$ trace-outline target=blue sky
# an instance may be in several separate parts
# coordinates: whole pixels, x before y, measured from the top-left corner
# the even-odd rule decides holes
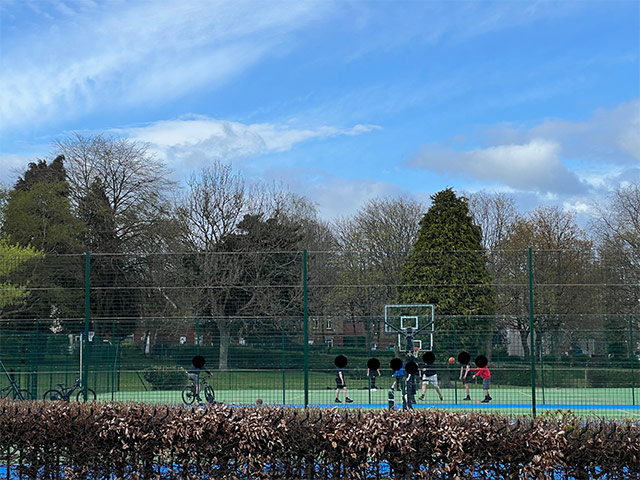
[[[53,142],[74,132],[91,134],[103,132],[143,141],[174,170],[176,180],[183,180],[193,171],[222,159],[249,178],[276,181],[314,201],[324,219],[353,213],[371,197],[409,195],[427,203],[429,195],[449,186],[462,193],[482,190],[512,194],[523,211],[544,204],[560,205],[586,218],[593,203],[627,180],[640,181],[640,2],[636,1],[360,1],[303,0],[201,1],[110,1],[0,0],[0,181],[10,186],[34,158],[50,158]]]

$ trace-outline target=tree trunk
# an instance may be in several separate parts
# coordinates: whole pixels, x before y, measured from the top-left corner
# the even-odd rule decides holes
[[[226,371],[228,367],[228,355],[230,340],[230,322],[224,321],[220,321],[217,326],[220,334],[219,355],[219,370]]]
[[[362,317],[358,320],[363,323],[363,328],[365,336],[365,347],[367,351],[371,351],[373,334],[372,331],[373,321],[368,317]]]
[[[487,331],[485,341],[485,346],[486,356],[489,362],[493,361],[492,360],[493,346],[493,340],[494,320],[487,318]]]
[[[523,349],[524,357],[525,360],[529,360],[530,351],[528,342],[529,330],[527,329],[521,329],[519,330],[520,334],[520,338],[522,345]]]

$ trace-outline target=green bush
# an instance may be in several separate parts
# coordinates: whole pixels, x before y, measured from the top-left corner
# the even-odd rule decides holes
[[[178,390],[184,387],[187,383],[188,378],[186,370],[180,367],[158,366],[153,366],[145,370],[143,374],[144,379],[151,384],[152,390]]]

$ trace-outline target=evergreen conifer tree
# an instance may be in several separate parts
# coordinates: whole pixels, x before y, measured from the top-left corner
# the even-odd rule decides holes
[[[495,296],[491,277],[486,267],[485,254],[482,248],[482,229],[474,223],[465,197],[458,197],[450,187],[432,196],[432,205],[422,219],[417,240],[406,262],[403,273],[403,284],[399,291],[398,304],[433,304],[436,318],[435,350],[448,349],[447,355],[460,350],[482,353],[489,357],[493,328],[493,316],[495,312]]]

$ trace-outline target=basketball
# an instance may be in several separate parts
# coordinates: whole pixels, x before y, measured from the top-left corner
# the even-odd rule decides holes
[[[454,357],[450,357],[448,360],[449,363],[451,364],[455,363],[455,359]]]

